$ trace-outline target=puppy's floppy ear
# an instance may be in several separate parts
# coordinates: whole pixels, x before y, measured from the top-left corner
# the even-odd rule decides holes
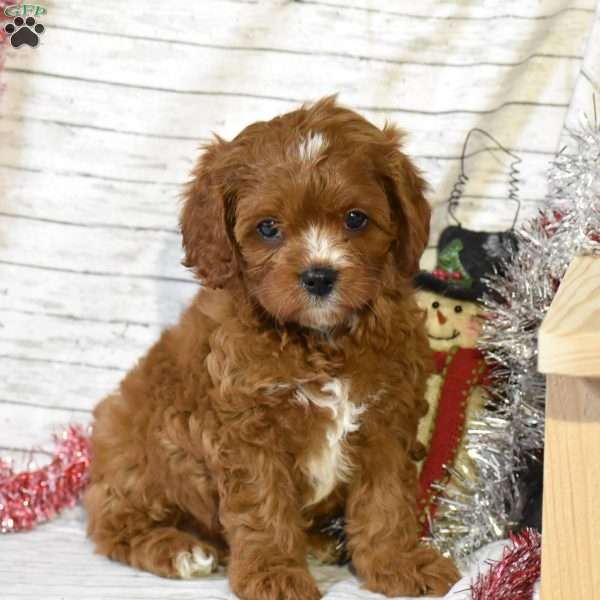
[[[419,262],[428,242],[431,212],[430,207],[424,195],[427,188],[427,184],[409,158],[400,151],[403,133],[394,126],[387,123],[383,130],[385,142],[377,154],[375,160],[378,175],[381,179],[392,211],[392,215],[396,224],[396,237],[393,250],[397,260],[398,267],[402,273],[410,278],[419,270]]]
[[[217,137],[214,142],[207,146],[192,173],[193,178],[184,192],[184,204],[180,220],[185,256],[183,265],[193,270],[206,286],[213,288],[224,288],[240,273],[233,235],[234,205],[234,192],[225,180],[227,171],[227,142]]]

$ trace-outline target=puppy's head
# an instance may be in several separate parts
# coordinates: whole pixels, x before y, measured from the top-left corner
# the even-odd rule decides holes
[[[316,328],[331,328],[347,320],[351,315],[372,303],[390,277],[410,278],[414,274],[428,238],[430,209],[423,195],[424,183],[416,169],[400,150],[401,132],[389,125],[380,130],[354,112],[337,106],[332,97],[269,121],[252,124],[229,143],[218,138],[201,157],[187,191],[181,220],[186,266],[191,267],[208,287],[230,287],[240,282],[255,301],[276,320]]]

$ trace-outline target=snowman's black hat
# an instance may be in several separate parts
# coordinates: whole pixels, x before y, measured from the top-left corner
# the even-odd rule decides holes
[[[422,271],[415,278],[416,288],[431,291],[450,298],[459,300],[476,301],[480,300],[486,290],[481,278],[490,275],[494,267],[499,267],[502,259],[510,249],[516,249],[516,239],[512,231],[495,232],[472,231],[459,226],[448,226],[439,237],[437,264],[432,272]]]

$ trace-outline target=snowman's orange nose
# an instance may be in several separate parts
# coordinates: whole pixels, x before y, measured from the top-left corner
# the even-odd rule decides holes
[[[442,312],[438,310],[437,313],[437,318],[440,325],[444,325],[447,321],[447,317],[445,317]]]

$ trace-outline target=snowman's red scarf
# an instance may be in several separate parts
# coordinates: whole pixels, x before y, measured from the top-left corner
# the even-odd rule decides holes
[[[423,534],[428,534],[428,520],[434,518],[437,507],[437,500],[442,491],[435,488],[445,485],[450,478],[446,466],[452,466],[463,438],[466,416],[467,401],[474,387],[486,382],[487,369],[482,353],[477,349],[453,347],[449,352],[434,352],[435,372],[442,376],[442,386],[428,454],[423,464],[419,480],[418,509]]]

